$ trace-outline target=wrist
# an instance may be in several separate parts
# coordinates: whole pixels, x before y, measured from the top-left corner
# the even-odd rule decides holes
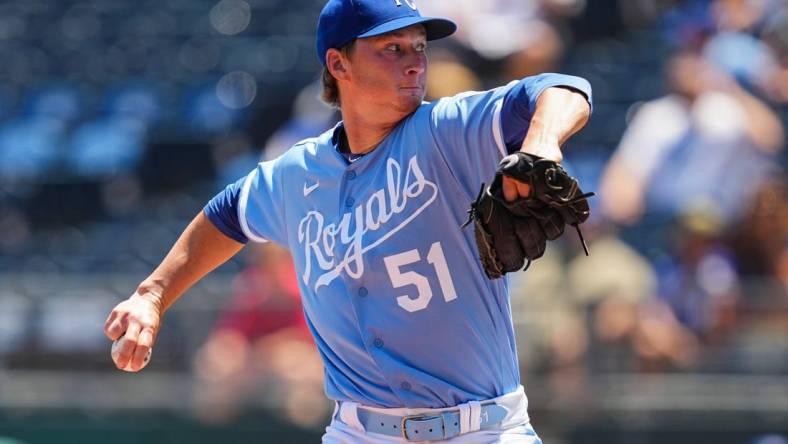
[[[535,117],[531,122],[531,126],[521,146],[520,151],[536,156],[557,162],[561,161],[563,157],[560,147],[561,143],[559,138],[554,131],[549,131],[544,122],[540,119]]]
[[[561,162],[563,158],[563,155],[557,143],[553,144],[549,143],[542,143],[536,144],[523,145],[520,151],[542,158],[557,162]]]
[[[157,311],[162,315],[166,306],[163,294],[164,292],[162,287],[143,283],[138,287],[136,291],[131,297],[141,299],[151,303],[155,306]]]

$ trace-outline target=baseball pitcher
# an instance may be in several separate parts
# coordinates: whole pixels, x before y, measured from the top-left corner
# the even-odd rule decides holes
[[[343,121],[319,136],[301,141],[276,160],[265,162],[212,199],[194,219],[156,270],[110,313],[104,329],[110,340],[124,339],[116,366],[138,370],[155,340],[164,312],[195,282],[238,252],[246,242],[275,242],[290,249],[295,264],[307,321],[325,365],[325,393],[337,405],[323,443],[451,442],[455,443],[540,442],[528,418],[526,397],[520,382],[506,275],[543,254],[545,242],[561,235],[568,224],[576,227],[588,217],[587,196],[561,168],[561,145],[585,124],[591,111],[591,86],[581,78],[553,73],[529,77],[488,91],[469,92],[430,103],[424,102],[428,42],[451,35],[457,27],[449,19],[422,17],[413,0],[328,0],[317,25],[317,51],[323,66],[324,99],[340,108]],[[474,227],[460,228],[470,217]]]

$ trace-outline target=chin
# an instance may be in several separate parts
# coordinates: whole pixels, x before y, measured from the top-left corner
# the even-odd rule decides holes
[[[423,101],[424,95],[422,94],[415,94],[411,95],[407,95],[400,98],[399,103],[398,110],[402,112],[406,115],[410,114],[416,111]]]

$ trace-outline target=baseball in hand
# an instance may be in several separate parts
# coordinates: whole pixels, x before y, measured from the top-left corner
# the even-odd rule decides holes
[[[122,341],[126,340],[124,337],[113,342],[111,349],[111,356],[113,360],[117,366],[117,361],[119,356],[121,340]],[[149,349],[145,357],[142,365],[139,370],[142,370],[149,362],[151,358],[152,350],[153,349]],[[133,372],[131,365],[131,359],[127,364],[122,370],[128,372]]]

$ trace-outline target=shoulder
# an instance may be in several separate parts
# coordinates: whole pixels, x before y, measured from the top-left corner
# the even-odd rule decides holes
[[[293,145],[290,149],[274,160],[284,164],[289,164],[301,161],[306,158],[311,157],[316,157],[318,154],[318,148],[321,144],[326,145],[322,143],[319,136],[302,140]]]
[[[490,89],[479,91],[466,91],[449,97],[441,98],[438,102],[442,104],[456,104],[469,103],[493,99],[499,98],[513,86],[517,84],[517,81],[513,81],[507,84]]]
[[[436,101],[424,104],[417,113],[422,113],[435,124],[440,124],[441,121],[453,120],[466,118],[475,111],[480,111],[485,110],[494,105],[502,99],[509,85],[485,91],[468,91],[453,96],[437,99]]]

